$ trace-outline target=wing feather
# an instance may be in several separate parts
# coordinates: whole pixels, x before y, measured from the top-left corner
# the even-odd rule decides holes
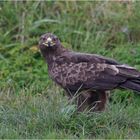
[[[107,58],[99,55],[94,54],[80,53],[74,52],[70,52],[70,53],[72,57],[72,58],[77,60],[77,62],[89,62],[100,63],[113,64],[111,65],[115,64],[113,65],[119,65],[120,63],[112,59]]]
[[[125,81],[127,79],[123,77],[119,75],[118,76],[119,71],[116,67],[115,65],[111,65],[99,63],[94,64],[85,62],[84,62],[76,64],[74,63],[67,65],[63,66],[61,65],[59,69],[63,67],[63,71],[59,71],[57,77],[58,75],[59,80],[60,79],[59,77],[63,77],[61,81],[59,82],[64,88],[69,87],[75,89],[75,87],[79,88],[79,86],[81,86],[82,84],[82,88],[89,89],[87,88],[92,88],[96,90],[97,89],[106,89],[108,90],[114,88],[119,84]],[[65,77],[60,75],[64,75],[64,72],[66,76]],[[80,85],[78,86],[76,85]]]
[[[60,56],[57,60],[56,59],[57,64],[62,65],[59,67],[64,69],[64,71],[62,71],[58,72],[58,77],[63,77],[61,81],[59,82],[64,88],[68,88],[76,90],[76,88],[80,88],[78,87],[82,85],[82,89],[89,89],[91,88],[95,90],[101,89],[99,90],[110,90],[120,86],[121,87],[120,85],[124,83],[129,79],[130,79],[136,83],[140,83],[140,73],[134,68],[123,64],[123,65],[112,59],[106,58],[105,57],[93,54],[80,53],[74,52],[67,52]],[[66,66],[64,67],[63,68],[64,61]],[[63,72],[64,72],[66,76],[64,76]]]

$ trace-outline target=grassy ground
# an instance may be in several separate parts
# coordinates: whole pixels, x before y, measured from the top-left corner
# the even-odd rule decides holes
[[[38,41],[40,35],[46,32],[53,32],[60,38],[65,47],[71,48],[76,51],[95,53],[110,57],[116,59],[122,63],[126,63],[140,70],[140,12],[139,10],[140,2],[125,2],[121,1],[117,2],[106,1],[98,2],[81,2],[74,1],[70,2],[40,1],[20,1],[4,1],[0,3],[0,84],[0,138],[62,138],[133,138],[140,138],[140,98],[138,95],[134,95],[132,91],[117,90],[112,92],[111,97],[111,101],[108,103],[106,111],[102,113],[77,113],[73,104],[69,103],[62,90],[54,85],[50,80],[47,73],[47,66],[41,56],[37,48]]]

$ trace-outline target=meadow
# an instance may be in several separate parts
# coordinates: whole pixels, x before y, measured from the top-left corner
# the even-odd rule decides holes
[[[39,139],[79,139],[98,138],[117,139],[136,139],[140,138],[140,95],[132,93],[132,91],[119,89],[112,91],[105,111],[101,113],[96,112],[92,113],[87,112],[77,113],[75,105],[69,102],[63,90],[52,82],[48,76],[47,67],[38,49],[38,42],[41,35],[47,32],[51,32],[57,35],[65,47],[80,52],[94,53],[115,59],[121,62],[135,67],[140,70],[140,2],[138,1],[83,1],[77,1],[0,1],[0,139],[29,139],[34,138]]]

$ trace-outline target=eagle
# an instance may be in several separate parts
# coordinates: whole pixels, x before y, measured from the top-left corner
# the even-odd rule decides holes
[[[76,102],[78,111],[83,111],[86,109],[93,111],[104,111],[105,107],[108,97],[108,93],[112,90],[117,88],[134,90],[136,94],[140,92],[140,72],[133,67],[129,66],[125,64],[122,64],[112,59],[107,58],[96,54],[92,54],[75,52],[64,47],[57,36],[51,33],[46,33],[41,36],[39,42],[39,48],[48,66],[48,73],[51,79],[65,90],[67,94],[70,99],[74,97]]]

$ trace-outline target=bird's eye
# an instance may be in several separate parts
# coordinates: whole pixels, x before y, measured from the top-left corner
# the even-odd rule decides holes
[[[46,38],[44,37],[42,38],[43,42]]]
[[[45,36],[43,34],[40,39],[43,40],[45,40]]]
[[[56,41],[57,39],[58,38],[53,38],[53,41]]]

